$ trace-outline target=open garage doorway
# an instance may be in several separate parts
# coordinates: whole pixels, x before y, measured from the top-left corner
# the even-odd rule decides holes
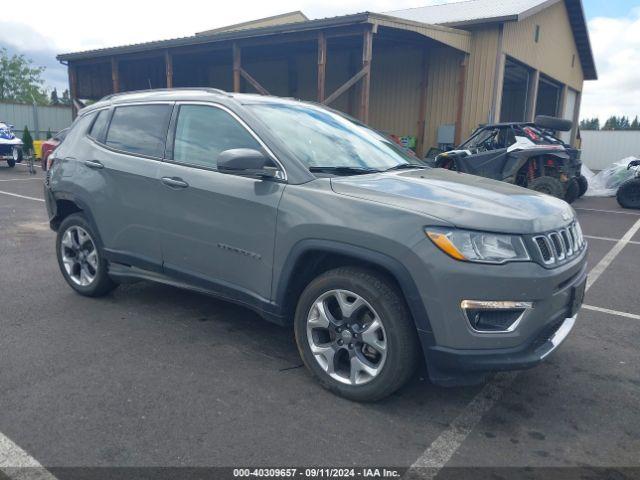
[[[532,73],[530,69],[523,65],[507,57],[505,65],[500,118],[501,122],[518,122],[525,121],[529,89]]]
[[[547,77],[541,75],[538,87],[538,93],[536,103],[536,115],[540,115],[557,116],[559,112],[559,105],[561,96],[562,86]]]

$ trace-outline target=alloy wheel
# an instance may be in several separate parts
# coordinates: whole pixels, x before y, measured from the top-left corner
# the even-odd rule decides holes
[[[99,262],[97,250],[94,241],[86,230],[78,226],[71,226],[63,234],[60,245],[62,261],[66,272],[70,279],[77,285],[85,287],[91,284],[95,279],[98,272]]]
[[[355,385],[366,384],[378,376],[384,366],[387,356],[387,336],[381,320],[374,308],[361,296],[346,290],[331,290],[323,294],[314,301],[307,317],[307,338],[312,353],[318,365],[332,378],[344,384]]]

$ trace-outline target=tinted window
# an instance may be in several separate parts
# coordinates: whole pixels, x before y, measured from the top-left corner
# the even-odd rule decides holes
[[[190,105],[185,105],[180,107],[176,131],[174,147],[174,160],[178,162],[215,168],[217,164],[217,158],[220,153],[226,150],[239,148],[260,149],[260,145],[243,126],[226,111],[214,107]]]
[[[110,147],[132,153],[156,157],[162,157],[164,148],[167,127],[171,111],[171,105],[142,105],[140,106],[131,106],[119,107],[115,109],[110,125],[106,140],[106,144]]]
[[[83,138],[95,118],[95,111],[77,118],[69,129],[65,142],[64,141],[60,146],[58,150],[61,158],[70,154],[67,150],[73,147],[78,140],[78,139]]]
[[[101,110],[98,115],[88,135],[95,139],[101,139],[108,121],[109,109],[105,110]]]

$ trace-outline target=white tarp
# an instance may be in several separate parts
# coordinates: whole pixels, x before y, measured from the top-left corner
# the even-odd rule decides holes
[[[588,180],[589,186],[585,196],[598,197],[608,197],[615,196],[620,185],[624,182],[634,177],[636,168],[627,169],[629,163],[633,160],[637,160],[637,157],[627,157],[611,165],[610,167],[595,174],[585,165],[582,166],[582,173]]]

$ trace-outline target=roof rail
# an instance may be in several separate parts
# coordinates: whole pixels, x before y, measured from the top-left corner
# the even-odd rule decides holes
[[[105,101],[121,96],[138,93],[159,92],[182,90],[197,91],[202,91],[210,93],[222,94],[227,96],[231,95],[227,92],[220,89],[209,87],[179,87],[175,88],[167,88],[149,89],[129,91],[114,93],[108,95],[100,99],[99,101]]]

